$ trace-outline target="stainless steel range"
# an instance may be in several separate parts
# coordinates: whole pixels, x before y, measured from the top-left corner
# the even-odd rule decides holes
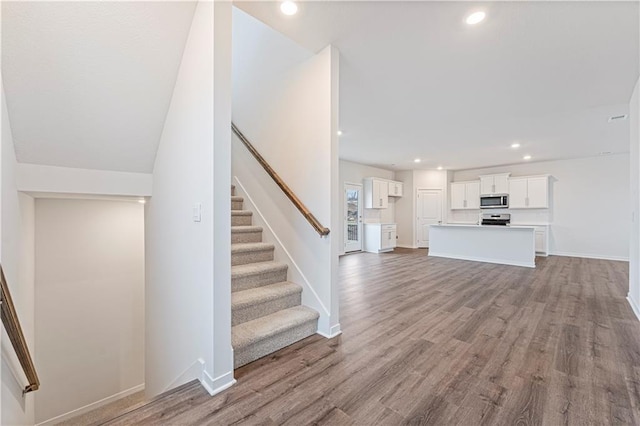
[[[510,214],[481,214],[481,225],[509,226],[510,222]]]

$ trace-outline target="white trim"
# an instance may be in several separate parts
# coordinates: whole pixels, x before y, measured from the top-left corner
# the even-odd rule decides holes
[[[549,252],[549,255],[556,256],[574,257],[592,259],[608,260],[619,261],[624,261],[629,262],[629,258],[621,256],[614,256],[595,254],[590,254],[567,252]]]
[[[36,426],[47,426],[56,424],[63,421],[86,413],[101,407],[116,400],[124,398],[145,389],[145,385],[144,383],[131,388],[95,402],[52,418],[40,423],[37,423]]]
[[[627,299],[634,313],[639,320],[640,320],[640,308],[633,300],[629,294],[626,299]]]
[[[442,253],[436,253],[430,251],[429,256],[455,259],[462,260],[481,262],[506,265],[526,267],[535,268],[535,262],[527,263],[529,262],[520,262],[504,260],[487,259],[478,257],[471,257],[465,256],[453,255]]]
[[[331,314],[322,301],[300,268],[268,222],[249,194],[246,189],[237,176],[232,177],[237,185],[236,189],[240,189],[260,219],[263,222],[266,229],[273,238],[277,246],[287,258],[286,263],[296,270],[297,274],[302,278],[303,283],[302,283],[304,290],[308,290],[308,293],[311,294],[321,312],[318,324],[318,330],[328,327]],[[330,327],[328,331],[330,332]]]
[[[397,244],[396,247],[401,248],[414,249],[418,249],[418,247],[417,246],[405,245],[401,244]]]
[[[340,324],[338,323],[330,328],[330,334],[327,334],[317,330],[317,334],[329,339],[336,337],[342,333]]]
[[[207,391],[211,396],[215,395],[227,389],[236,383],[236,381],[233,376],[233,371],[228,372],[214,379],[209,374],[206,370],[203,370],[203,374],[200,382]]]

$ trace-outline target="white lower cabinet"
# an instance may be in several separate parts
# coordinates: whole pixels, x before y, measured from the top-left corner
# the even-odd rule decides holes
[[[388,224],[370,223],[368,224],[364,224],[364,250],[368,252],[377,253],[392,251],[396,246],[396,241],[397,231],[396,224]]]
[[[535,250],[537,255],[547,256],[549,251],[548,246],[548,226],[535,226]]]

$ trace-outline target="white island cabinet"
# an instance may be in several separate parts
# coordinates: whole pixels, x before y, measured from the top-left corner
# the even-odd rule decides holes
[[[392,251],[396,246],[396,239],[397,231],[396,224],[386,223],[366,223],[364,226],[364,248],[366,252],[377,253]]]
[[[429,256],[459,259],[518,266],[535,267],[535,226],[501,226],[450,224],[441,225],[431,225],[429,235]]]

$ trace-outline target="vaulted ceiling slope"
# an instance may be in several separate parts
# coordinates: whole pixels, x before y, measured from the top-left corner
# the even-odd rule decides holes
[[[609,116],[627,113],[629,99],[639,74],[639,2],[566,2],[544,1],[531,2],[341,1],[316,2],[300,2],[296,16],[283,16],[276,2],[237,2],[237,6],[315,53],[330,43],[340,49],[340,156],[345,159],[392,169],[412,169],[414,157],[423,158],[420,168],[431,168],[441,165],[452,170],[520,162],[526,152],[538,160],[592,156],[604,151],[628,152],[628,122],[607,123]],[[476,9],[486,11],[486,20],[475,26],[465,25],[464,18]],[[522,145],[518,151],[509,148],[515,141]]]
[[[2,1],[2,75],[18,162],[79,168],[148,173],[152,171],[157,149],[196,4],[192,2],[8,2]]]

